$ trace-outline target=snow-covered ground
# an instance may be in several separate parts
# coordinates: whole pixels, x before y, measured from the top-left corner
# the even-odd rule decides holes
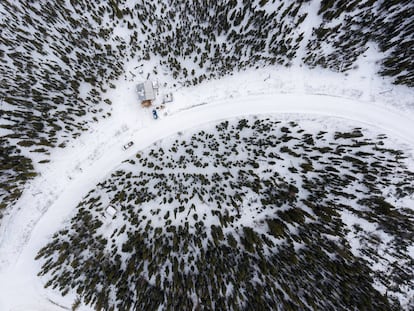
[[[21,198],[5,217],[0,228],[0,310],[54,310],[69,309],[76,296],[70,294],[62,299],[58,293],[44,289],[40,279],[35,275],[39,270],[39,263],[34,261],[35,255],[53,233],[59,229],[79,202],[94,186],[123,161],[154,142],[175,132],[182,131],[210,122],[236,116],[256,114],[313,114],[317,123],[318,116],[337,117],[339,122],[344,119],[353,120],[356,126],[361,123],[366,127],[371,127],[405,144],[407,153],[413,154],[414,138],[414,92],[408,88],[392,86],[385,81],[368,75],[370,68],[362,68],[346,76],[327,71],[283,68],[276,67],[264,69],[244,71],[219,80],[210,81],[189,89],[175,87],[167,76],[164,81],[160,78],[161,92],[173,91],[175,102],[166,104],[166,108],[159,111],[160,119],[152,120],[151,110],[140,107],[134,89],[141,78],[128,74],[116,83],[116,87],[109,96],[112,102],[113,110],[111,118],[104,120],[64,149],[55,150],[49,163],[40,165],[36,168],[41,174],[29,183]],[[133,140],[134,144],[127,152],[122,149],[123,144]],[[374,54],[367,53],[365,58],[375,60]],[[133,71],[137,64],[132,64],[125,72]]]

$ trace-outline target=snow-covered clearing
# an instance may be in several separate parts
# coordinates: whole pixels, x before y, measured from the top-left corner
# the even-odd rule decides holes
[[[30,183],[17,204],[3,220],[0,230],[0,310],[56,310],[69,309],[75,297],[72,293],[63,298],[52,290],[43,290],[43,285],[36,275],[40,264],[34,261],[35,255],[53,233],[59,229],[78,203],[95,185],[124,160],[132,156],[138,151],[175,132],[182,131],[210,122],[237,116],[257,114],[313,114],[316,122],[322,122],[320,116],[338,117],[338,123],[343,119],[353,120],[358,127],[358,123],[399,140],[411,155],[414,144],[414,116],[412,106],[414,92],[406,88],[391,86],[382,80],[371,78],[355,72],[348,77],[330,72],[271,68],[260,70],[251,70],[188,89],[168,88],[174,92],[174,102],[167,105],[166,109],[159,112],[160,120],[152,120],[151,111],[140,108],[133,88],[138,80],[127,77],[119,82],[110,97],[113,103],[112,117],[101,122],[66,148],[53,152],[50,163],[37,167],[42,174]],[[130,140],[135,144],[125,152],[121,147]],[[166,80],[159,83],[172,85],[171,81]]]

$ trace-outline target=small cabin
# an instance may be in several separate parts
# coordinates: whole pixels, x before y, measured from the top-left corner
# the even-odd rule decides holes
[[[156,94],[156,89],[152,81],[148,80],[142,83],[141,83],[136,86],[136,90],[138,95],[138,99],[142,102],[141,103],[144,107],[148,107],[151,106],[153,100],[155,100]]]

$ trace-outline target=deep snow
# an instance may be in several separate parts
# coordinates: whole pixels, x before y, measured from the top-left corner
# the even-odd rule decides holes
[[[152,120],[151,111],[139,107],[134,89],[135,83],[139,81],[128,76],[120,80],[112,94],[113,110],[112,117],[99,123],[66,148],[52,153],[50,163],[41,165],[37,169],[42,174],[29,183],[20,200],[3,220],[0,235],[0,310],[59,310],[70,307],[75,297],[71,294],[63,298],[53,291],[43,289],[43,285],[36,275],[40,265],[33,260],[37,252],[54,232],[58,230],[84,195],[120,163],[154,142],[175,132],[193,128],[206,123],[231,117],[254,114],[313,114],[316,120],[320,116],[338,117],[338,123],[343,119],[353,120],[356,126],[361,123],[398,141],[408,153],[412,153],[414,142],[414,116],[412,108],[413,92],[407,88],[391,86],[385,81],[367,76],[365,68],[346,76],[327,71],[292,69],[269,68],[261,70],[250,70],[188,89],[172,87],[172,81],[166,78],[167,88],[164,90],[174,92],[175,101],[159,114],[160,120]],[[121,146],[131,140],[135,144],[125,152]],[[58,302],[61,307],[52,302]]]

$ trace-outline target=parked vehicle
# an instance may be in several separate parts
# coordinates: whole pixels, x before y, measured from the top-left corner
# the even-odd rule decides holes
[[[158,115],[156,110],[154,108],[152,111],[152,115],[154,119],[158,119]]]
[[[123,149],[126,150],[130,148],[134,143],[131,141],[129,142],[123,146]]]

